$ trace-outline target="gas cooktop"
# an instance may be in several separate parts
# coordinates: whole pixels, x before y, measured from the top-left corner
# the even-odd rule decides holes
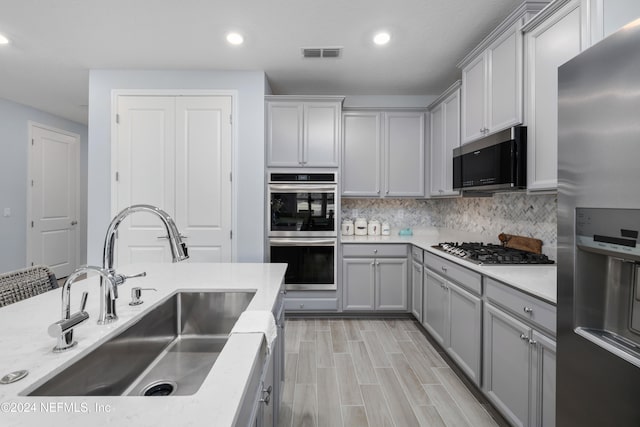
[[[491,244],[467,242],[460,243],[444,242],[432,247],[479,265],[488,264],[513,265],[514,264],[552,264],[555,262],[549,259],[546,255],[528,252],[516,249],[508,248],[495,244]]]

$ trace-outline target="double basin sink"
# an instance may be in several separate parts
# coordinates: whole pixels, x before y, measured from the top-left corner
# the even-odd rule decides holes
[[[182,291],[172,295],[118,334],[97,347],[80,359],[25,394],[29,396],[143,396],[192,395],[199,389],[229,337],[229,333],[242,312],[247,308],[256,292],[217,292],[213,291],[191,292]]]

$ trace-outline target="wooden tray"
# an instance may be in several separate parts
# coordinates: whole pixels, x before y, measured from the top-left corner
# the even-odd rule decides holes
[[[538,254],[541,254],[541,251],[543,242],[538,239],[501,233],[498,237],[499,239],[505,247],[510,248],[517,249]]]

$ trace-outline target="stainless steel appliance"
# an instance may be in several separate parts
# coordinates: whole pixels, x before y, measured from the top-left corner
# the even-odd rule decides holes
[[[559,68],[558,155],[558,253],[557,372],[556,425],[561,426],[640,426],[640,324],[640,297],[638,290],[640,255],[637,239],[640,228],[640,171],[638,164],[640,148],[640,19],[600,42]]]
[[[516,190],[526,188],[526,154],[527,150],[526,137],[526,126],[516,126],[464,145],[453,150],[453,189],[458,190],[495,191]]]
[[[337,186],[336,173],[307,173],[273,172],[269,174],[268,194],[269,204],[268,211],[269,217],[268,233],[269,237],[290,237],[301,236],[332,237],[337,236],[336,216]]]
[[[287,172],[269,172],[268,195],[268,261],[288,264],[285,280],[285,285],[288,290],[335,290],[337,286],[337,248],[338,220],[337,215],[339,200],[337,185],[337,177],[335,172]]]
[[[337,286],[337,238],[304,238],[269,238],[269,252],[270,262],[279,263],[287,263],[288,267],[285,274],[285,287],[289,290],[335,290]]]
[[[460,243],[446,242],[433,246],[434,248],[466,260],[478,265],[489,264],[505,265],[522,264],[552,264],[555,262],[549,259],[546,255],[533,253],[493,244],[466,242]]]

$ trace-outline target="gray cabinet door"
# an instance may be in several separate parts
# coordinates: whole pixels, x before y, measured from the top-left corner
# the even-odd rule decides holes
[[[411,311],[414,316],[418,321],[422,323],[422,308],[423,300],[422,296],[423,290],[423,267],[421,263],[412,260],[411,283],[411,294],[412,298],[411,307]]]
[[[375,288],[376,292],[375,305],[375,310],[407,311],[407,285],[408,287],[407,267],[408,263],[406,258],[400,259],[375,259],[375,279],[376,283]]]
[[[384,146],[385,171],[384,196],[404,196],[423,197],[425,184],[425,159],[424,148],[425,144],[424,129],[425,113],[417,112],[386,112],[385,116],[384,129],[385,133]]]
[[[531,356],[529,340],[531,333],[530,327],[488,303],[484,304],[484,375],[483,388],[488,397],[513,426],[528,426],[529,414],[529,397],[530,383],[529,379]]]
[[[342,194],[346,196],[380,196],[381,170],[381,114],[377,112],[345,112],[343,116],[343,145],[342,168]]]
[[[482,306],[480,298],[451,283],[448,283],[449,295],[449,324],[448,345],[447,349],[451,356],[472,380],[476,385],[480,385],[481,341],[482,333],[481,326]]]
[[[531,345],[532,355],[532,374],[531,407],[530,426],[535,427],[555,427],[556,365],[556,342],[534,330],[532,333]]]
[[[374,310],[375,306],[374,277],[375,260],[372,258],[352,258],[348,259],[343,259],[342,281],[343,291],[343,310],[347,311],[352,310]]]
[[[263,399],[260,403],[262,407],[258,414],[257,425],[260,427],[273,427],[276,425],[274,415],[275,405],[279,403],[279,399],[276,399],[273,394],[274,386],[274,366],[275,362],[274,357],[270,357],[269,361],[262,385],[262,389],[260,399]]]
[[[303,156],[302,160],[305,167],[338,167],[338,150],[340,138],[340,122],[341,110],[340,103],[313,103],[309,102],[304,104],[304,135]]]
[[[440,344],[446,348],[446,337],[448,310],[448,291],[446,288],[446,280],[435,274],[431,270],[424,268],[424,283],[423,324],[425,327],[436,340]]]
[[[304,107],[302,103],[282,102],[269,102],[267,105],[267,165],[271,167],[299,167],[303,165],[303,146],[302,142],[303,138],[303,123]]]

